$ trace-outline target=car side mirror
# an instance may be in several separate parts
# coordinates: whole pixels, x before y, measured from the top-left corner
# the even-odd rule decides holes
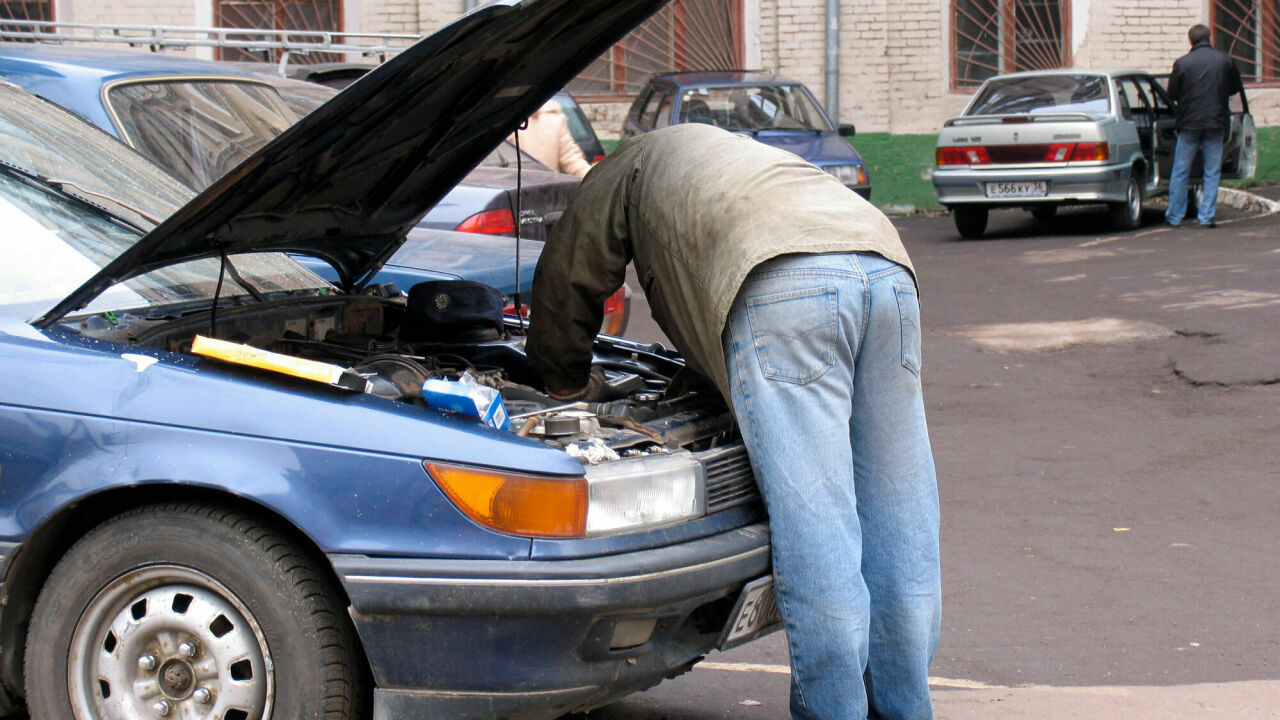
[[[843,137],[850,138],[856,136],[856,129],[854,125],[850,124],[840,124],[838,127],[838,134]]]

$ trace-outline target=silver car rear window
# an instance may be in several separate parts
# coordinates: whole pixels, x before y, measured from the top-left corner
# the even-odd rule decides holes
[[[1107,80],[1104,76],[1077,74],[1062,74],[999,78],[993,78],[983,85],[966,115],[1030,114],[1060,112],[1110,113],[1110,103]]]

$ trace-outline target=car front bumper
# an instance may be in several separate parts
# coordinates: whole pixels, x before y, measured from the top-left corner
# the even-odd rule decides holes
[[[721,534],[661,548],[591,558],[553,561],[377,558],[335,554],[329,556],[351,601],[351,613],[375,679],[375,718],[446,717],[452,720],[549,719],[599,706],[683,672],[715,646],[744,584],[769,572],[770,548],[767,524],[755,524]],[[641,640],[651,620],[652,635]]]
[[[1130,166],[1125,163],[1100,166],[980,169],[962,168],[936,170],[932,179],[941,204],[949,207],[967,205],[1002,206],[1024,206],[1045,203],[1055,204],[1121,202],[1125,200]],[[986,184],[994,182],[1017,182],[1022,181],[1047,181],[1047,195],[1037,197],[1005,198],[989,198],[986,193]]]

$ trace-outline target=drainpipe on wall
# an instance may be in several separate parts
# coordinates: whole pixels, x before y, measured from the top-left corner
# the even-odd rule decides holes
[[[839,62],[840,58],[839,45],[839,20],[840,4],[839,0],[826,0],[826,36],[825,99],[826,111],[833,123],[839,124]]]

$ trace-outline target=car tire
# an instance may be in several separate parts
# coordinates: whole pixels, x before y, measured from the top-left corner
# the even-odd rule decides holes
[[[27,637],[25,673],[28,706],[33,720],[88,718],[119,720],[166,716],[294,720],[298,718],[334,720],[359,717],[364,709],[365,667],[340,595],[314,559],[286,535],[251,517],[205,505],[175,504],[144,507],[119,515],[89,532],[62,556],[39,594]]]
[[[969,239],[976,239],[982,237],[987,225],[989,212],[986,207],[960,207],[953,210],[953,219],[957,230],[962,237]]]
[[[1122,202],[1111,204],[1111,216],[1112,222],[1119,230],[1132,230],[1141,227],[1143,199],[1143,187],[1141,175],[1131,170],[1126,186],[1126,199]]]
[[[1058,205],[1054,204],[1035,205],[1029,210],[1034,219],[1039,222],[1047,222],[1051,220],[1056,216],[1058,209]]]

